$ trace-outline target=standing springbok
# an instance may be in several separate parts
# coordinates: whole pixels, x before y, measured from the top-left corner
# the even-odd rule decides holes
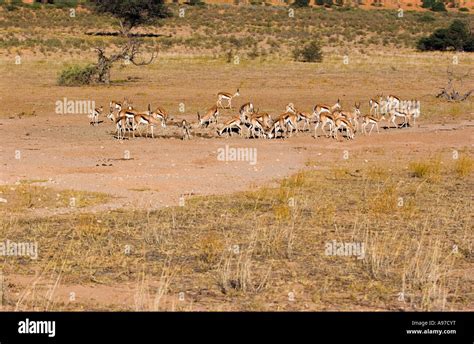
[[[321,127],[321,131],[326,135],[324,136],[329,137],[328,133],[326,133],[324,129],[326,125],[329,125],[329,134],[331,134],[335,126],[335,122],[336,118],[340,116],[340,112],[336,111],[332,113],[330,113],[325,111],[321,112],[318,116],[316,111],[314,111],[313,114],[316,119],[316,122],[314,132],[314,137],[317,138],[317,130],[320,125]]]
[[[151,116],[152,113],[150,104],[148,105],[148,109],[149,110],[140,112],[136,110],[132,109],[124,109],[120,110],[117,116],[117,120],[116,122],[123,117],[126,117],[127,121],[126,122],[126,127],[132,126],[131,127],[134,138],[135,136],[135,129],[137,129],[138,125],[137,120],[141,122],[144,122],[140,120],[140,115]],[[163,123],[162,121],[162,125],[163,127]]]
[[[99,115],[102,114],[103,110],[103,106],[98,107],[100,108],[94,108],[88,116],[90,119],[90,125],[91,125],[95,126],[99,124]]]
[[[121,102],[112,100],[109,105],[109,106],[112,112],[112,109],[114,109],[119,111],[123,109],[124,108],[131,110],[133,109],[133,107],[131,103],[128,99],[129,98],[123,98],[125,99]]]
[[[239,116],[241,124],[245,126],[248,130],[248,137],[250,137],[251,133],[250,131],[251,127],[250,120],[251,122],[251,117],[254,113],[254,107],[253,103],[249,102],[247,102],[240,107],[239,112]]]
[[[392,109],[391,113],[390,111],[390,117],[391,115],[389,122],[393,123],[394,127],[397,128],[402,128],[406,125],[410,126],[409,115],[408,113]],[[401,125],[397,125],[396,120],[397,117],[399,117],[403,118],[404,121],[403,122]]]
[[[242,121],[245,121],[250,115],[254,113],[254,107],[253,103],[249,102],[247,102],[240,107],[239,112],[240,117]]]
[[[354,106],[354,108],[352,112],[347,112],[343,111],[339,114],[343,117],[344,117],[352,124],[356,131],[360,130],[359,129],[359,119],[361,115],[360,106],[360,102],[359,104],[355,103]]]
[[[257,111],[250,116],[260,121],[266,128],[269,128],[272,124],[272,119],[270,115],[266,112],[259,112],[259,109],[257,109]]]
[[[303,122],[303,128],[301,131],[305,131],[307,126],[309,126],[311,116],[309,113],[300,111],[296,109],[293,103],[288,103],[286,107],[286,113],[292,113],[296,115],[297,117],[297,123],[302,122]],[[297,132],[300,131],[297,127]]]
[[[154,128],[158,126],[159,125],[163,126],[163,121],[160,121],[153,116],[148,112],[150,114],[143,113],[139,113],[134,116],[134,122],[135,128],[134,126],[133,130],[138,129],[140,136],[142,135],[141,131],[139,129],[140,125],[145,125],[146,127],[146,133],[145,137],[148,137],[148,134],[151,128],[151,137],[154,138]]]
[[[236,97],[240,96],[239,89],[237,89],[236,93],[232,94],[227,92],[220,92],[217,94],[218,98],[217,102],[217,106],[223,108],[221,109],[225,109],[224,105],[223,105],[222,101],[227,101],[227,108],[232,109],[232,105],[231,103],[233,98]]]
[[[367,135],[366,129],[367,125],[371,124],[371,128],[369,132],[369,136],[370,135],[374,127],[375,126],[377,130],[377,133],[381,133],[379,131],[379,127],[378,123],[384,120],[385,120],[385,116],[383,114],[381,117],[377,117],[370,115],[367,115],[363,116],[363,121],[361,126],[362,132],[365,134],[363,135]]]
[[[259,138],[264,136],[265,134],[264,128],[262,123],[260,120],[253,116],[251,116],[250,119],[247,124],[246,124],[249,130],[249,138]]]
[[[341,104],[339,98],[336,103],[332,106],[318,104],[313,107],[313,115],[316,117],[320,115],[322,113],[328,113],[330,114],[336,111],[340,111],[342,109]]]
[[[116,135],[117,139],[124,139],[125,137],[125,131],[129,130],[129,131],[133,129],[129,126],[129,122],[127,117],[125,116],[121,116],[114,120],[116,125],[116,130],[117,134]]]
[[[296,113],[289,111],[291,112],[286,112],[280,115],[277,120],[278,124],[278,125],[283,132],[283,133],[286,132],[290,135],[288,136],[291,137],[294,130],[297,134],[298,132],[297,127],[298,129],[298,117]]]

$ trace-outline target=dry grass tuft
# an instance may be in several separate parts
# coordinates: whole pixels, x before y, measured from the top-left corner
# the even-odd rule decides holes
[[[441,171],[441,161],[436,158],[417,162],[411,162],[409,165],[409,169],[413,177],[420,178],[430,181],[435,181],[439,180],[440,175]]]
[[[463,155],[462,157],[461,157],[457,160],[456,161],[454,165],[454,172],[460,177],[465,177],[469,176],[472,172],[473,171],[474,161],[468,156]]]
[[[354,162],[337,179],[329,172],[331,165],[297,174],[282,181],[279,186],[231,195],[189,198],[184,207],[172,207],[155,211],[133,211],[127,210],[81,215],[73,214],[26,220],[14,214],[1,218],[0,235],[11,240],[37,240],[40,254],[37,261],[0,256],[0,267],[6,278],[12,274],[31,275],[39,271],[51,280],[47,288],[32,287],[20,300],[11,292],[5,292],[7,307],[14,308],[19,301],[18,309],[69,309],[73,308],[100,309],[96,304],[66,304],[50,291],[48,302],[43,301],[47,290],[55,290],[54,283],[60,275],[60,285],[93,283],[103,285],[114,285],[127,282],[136,284],[135,302],[122,309],[143,310],[205,309],[214,310],[300,310],[303,303],[311,310],[350,309],[461,310],[472,302],[468,277],[462,272],[472,266],[473,238],[470,214],[470,196],[465,189],[473,174],[466,174],[462,181],[452,179],[452,170],[440,169],[441,161],[427,160],[412,165],[411,172],[417,171],[423,180],[411,177],[404,170],[381,164],[376,165]],[[345,243],[364,243],[365,255],[361,259],[351,256],[326,256],[325,245],[333,241]],[[179,292],[186,292],[187,303],[175,301]],[[433,173],[437,178],[437,183],[424,183]],[[295,300],[289,300],[289,292],[297,295]],[[458,253],[452,253],[455,244]]]

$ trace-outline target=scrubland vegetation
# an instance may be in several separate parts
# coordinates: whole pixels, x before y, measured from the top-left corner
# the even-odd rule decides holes
[[[392,49],[414,49],[419,38],[426,36],[453,19],[461,19],[472,26],[473,15],[458,13],[434,13],[405,11],[404,16],[399,18],[395,10],[372,10],[337,8],[330,10],[322,8],[295,8],[294,17],[289,16],[288,9],[283,7],[247,6],[243,7],[206,5],[202,6],[184,6],[170,5],[172,17],[161,20],[158,25],[139,29],[139,31],[157,34],[159,37],[143,37],[149,49],[157,48],[160,53],[189,55],[198,54],[216,57],[224,57],[230,53],[255,59],[290,59],[294,49],[313,40],[319,40],[325,51],[336,51],[341,54],[355,51],[368,54],[377,50],[382,52]],[[11,12],[0,7],[1,14],[0,27],[2,34],[0,49],[11,54],[21,53],[28,50],[41,55],[60,53],[65,54],[83,54],[97,45],[111,47],[123,43],[123,38],[116,36],[95,36],[90,33],[115,31],[117,23],[113,18],[92,13],[86,9],[77,10],[74,18],[70,17],[69,9],[33,9],[22,7]],[[179,8],[184,8],[184,17],[179,16]]]

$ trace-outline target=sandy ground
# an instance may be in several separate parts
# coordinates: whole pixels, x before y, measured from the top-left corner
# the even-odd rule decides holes
[[[1,176],[0,184],[12,184],[20,180],[48,180],[36,184],[54,188],[104,192],[114,196],[108,204],[78,209],[83,212],[92,212],[123,207],[153,209],[164,206],[177,205],[181,195],[203,195],[229,193],[273,184],[282,178],[304,168],[307,162],[340,162],[345,151],[366,162],[381,161],[388,162],[400,155],[427,156],[441,151],[449,154],[452,149],[470,149],[474,144],[474,121],[465,121],[449,124],[417,124],[414,128],[382,130],[380,134],[366,136],[358,135],[354,141],[337,141],[320,136],[315,140],[309,132],[284,140],[255,140],[193,137],[191,141],[182,141],[174,137],[140,138],[118,141],[113,136],[113,124],[105,122],[96,127],[90,126],[85,116],[73,115],[63,116],[58,121],[58,115],[0,119],[1,146],[0,151]],[[88,309],[140,309],[141,300],[137,300],[137,283],[110,285],[93,284],[85,285],[70,285],[59,283],[54,292],[54,302],[75,308],[75,302]],[[56,282],[45,276],[21,276],[9,275],[6,281],[18,304],[12,308],[22,309],[22,300],[28,296],[32,289],[50,288]],[[205,310],[215,304],[216,295],[204,295],[201,290],[196,290],[196,294],[188,291],[183,302],[177,295],[166,296],[163,300],[168,309],[195,310]],[[253,166],[247,162],[222,162],[217,159],[217,150],[225,146],[257,148],[257,163]],[[68,208],[29,210],[31,216],[45,216],[79,210]],[[15,159],[15,151],[21,151],[21,159]],[[124,159],[125,150],[130,152],[130,159]],[[54,309],[54,304],[49,304],[45,307]],[[170,128],[165,133],[169,133],[174,129]],[[72,292],[75,300],[71,301]]]
[[[235,137],[229,139],[219,138],[213,139],[196,137],[186,142],[174,137],[144,138],[121,140],[113,139],[113,123],[105,122],[95,127],[89,125],[88,120],[84,115],[51,115],[0,120],[0,133],[1,137],[0,162],[2,169],[0,183],[11,184],[21,180],[44,180],[35,184],[60,189],[71,189],[107,193],[115,197],[105,205],[82,209],[82,211],[97,211],[122,207],[129,207],[154,209],[164,206],[177,205],[181,196],[227,193],[250,189],[263,185],[268,185],[303,168],[308,160],[341,160],[343,151],[362,152],[372,149],[383,149],[386,153],[384,159],[390,159],[392,153],[436,152],[441,149],[473,146],[474,121],[464,121],[453,124],[439,125],[416,124],[415,128],[382,130],[380,134],[366,136],[358,135],[354,141],[339,142],[320,136],[315,140],[309,132],[284,140],[248,140]],[[226,146],[237,148],[256,148],[258,162],[254,165],[247,162],[221,161],[217,160],[217,150]],[[49,212],[43,209],[42,215],[69,211],[67,209],[56,209]],[[174,127],[170,127],[160,134],[170,135]],[[15,158],[16,151],[20,151],[20,159]],[[364,155],[366,160],[371,155]]]

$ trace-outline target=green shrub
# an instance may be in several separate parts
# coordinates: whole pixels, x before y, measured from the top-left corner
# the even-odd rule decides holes
[[[199,0],[189,0],[188,3],[191,6],[203,6],[206,4],[203,1]]]
[[[436,18],[432,15],[428,13],[425,13],[419,17],[418,21],[421,22],[427,23],[432,22],[436,20]]]
[[[448,28],[441,28],[434,31],[430,36],[421,38],[418,42],[417,45],[418,50],[425,51],[430,51],[437,50],[441,51],[452,50],[465,51],[469,52],[473,51],[473,45],[474,35],[469,30],[467,24],[460,20],[454,20]]]
[[[77,65],[73,65],[67,67],[61,71],[58,80],[58,85],[65,86],[74,86],[87,85],[93,82],[93,79],[96,72],[96,69],[94,65],[89,65],[83,66]]]
[[[296,61],[305,62],[321,62],[323,57],[322,51],[319,43],[315,41],[312,41],[303,46],[303,48],[295,48],[293,52],[293,56]]]
[[[41,3],[35,2],[33,2],[30,6],[31,9],[36,10],[41,9],[42,7]]]
[[[297,8],[308,7],[309,5],[309,0],[295,0],[292,5],[292,6]]]
[[[467,52],[474,52],[474,35],[470,35],[472,36],[466,40],[463,47],[463,50]]]
[[[445,12],[446,10],[444,3],[443,4],[442,0],[423,0],[422,2],[422,6],[423,8],[427,8],[435,12]]]
[[[422,7],[425,8],[431,8],[433,5],[435,1],[436,0],[423,0],[422,3]]]
[[[462,7],[458,9],[460,10],[458,11],[463,12],[469,12],[469,9],[465,7]]]
[[[446,8],[443,2],[439,1],[435,1],[431,7],[431,10],[435,12],[446,12]]]
[[[76,0],[58,0],[54,1],[54,6],[58,8],[76,8],[78,4],[78,1]]]
[[[12,11],[16,10],[23,5],[22,1],[20,0],[12,0],[8,2],[7,2],[5,7],[7,11]]]

